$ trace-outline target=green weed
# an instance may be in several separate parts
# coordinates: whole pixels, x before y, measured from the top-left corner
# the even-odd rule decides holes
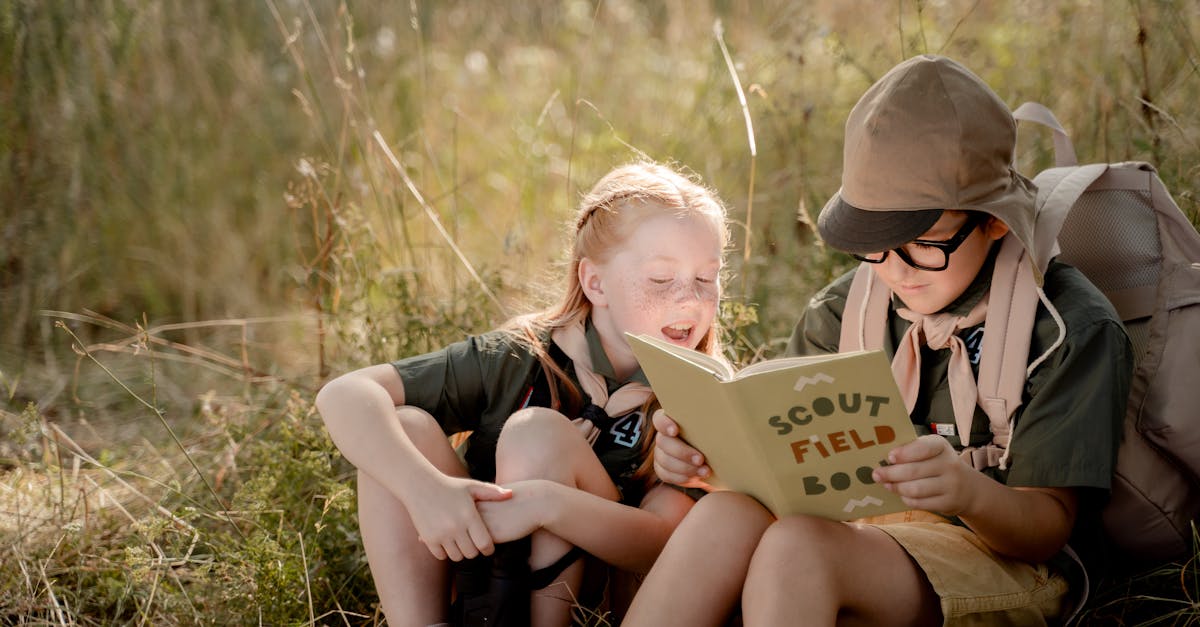
[[[377,624],[381,622],[357,534],[352,470],[333,448],[310,404],[317,387],[331,375],[437,347],[537,305],[554,286],[565,219],[589,183],[614,165],[644,155],[689,166],[722,193],[735,221],[723,318],[727,353],[740,364],[779,353],[811,292],[851,266],[850,258],[824,250],[812,227],[822,205],[839,185],[842,126],[848,109],[871,82],[902,58],[927,51],[955,56],[982,75],[1011,106],[1033,99],[1053,107],[1085,161],[1151,160],[1193,223],[1199,223],[1200,101],[1200,14],[1191,2],[816,2],[704,3],[550,0],[481,7],[469,1],[391,3],[286,1],[179,3],[12,1],[0,9],[0,236],[0,624]],[[1088,615],[1097,623],[1196,623],[1194,568],[1188,562],[1108,584]],[[1049,136],[1022,130],[1017,167],[1029,174],[1052,163]]]

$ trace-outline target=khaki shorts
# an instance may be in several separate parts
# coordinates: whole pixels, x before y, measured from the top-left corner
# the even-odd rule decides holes
[[[875,526],[897,541],[924,572],[939,597],[945,626],[988,625],[1036,625],[1057,624],[1069,609],[1067,599],[1069,587],[1067,578],[1045,565],[1034,565],[1001,556],[988,549],[970,530],[928,512],[903,512],[898,514],[855,521]]]

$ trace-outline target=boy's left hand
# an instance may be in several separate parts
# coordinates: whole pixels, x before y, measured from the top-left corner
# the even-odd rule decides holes
[[[900,496],[906,505],[911,508],[935,512],[950,516],[957,516],[970,509],[972,500],[978,492],[973,486],[975,481],[987,477],[960,460],[959,455],[944,437],[936,435],[925,435],[912,442],[895,448],[888,455],[888,466],[878,468],[873,471],[873,479]]]

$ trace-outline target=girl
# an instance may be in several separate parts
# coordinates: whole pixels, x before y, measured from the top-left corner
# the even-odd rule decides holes
[[[556,305],[436,352],[354,371],[329,382],[316,397],[318,408],[337,447],[358,468],[359,518],[366,553],[389,625],[429,625],[447,620],[452,563],[458,563],[453,620],[516,624],[566,624],[583,575],[582,551],[622,570],[645,574],[692,501],[682,492],[655,482],[649,457],[654,433],[646,412],[653,398],[623,333],[643,333],[718,356],[715,320],[726,231],[725,209],[713,191],[667,167],[647,162],[618,167],[600,180],[582,202],[575,219],[565,291]],[[465,457],[458,457],[445,436],[470,430]],[[522,598],[510,605],[513,589]]]

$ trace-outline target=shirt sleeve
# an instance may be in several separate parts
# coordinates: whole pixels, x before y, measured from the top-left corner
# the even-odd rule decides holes
[[[447,434],[476,429],[487,402],[484,372],[487,353],[485,341],[479,337],[471,337],[437,351],[392,362],[404,383],[405,403],[425,410],[434,416]]]
[[[794,330],[787,347],[786,356],[805,356],[834,353],[839,351],[841,321],[853,271],[840,277],[813,296],[810,300]]]
[[[1110,488],[1133,368],[1132,350],[1127,337],[1114,312],[1097,292],[1098,299],[1079,298],[1055,299],[1068,329],[1064,343],[1027,381],[1029,401],[1019,416],[1011,442],[1011,466],[1005,483],[1012,486]],[[1035,344],[1031,349],[1031,358],[1041,346]]]

